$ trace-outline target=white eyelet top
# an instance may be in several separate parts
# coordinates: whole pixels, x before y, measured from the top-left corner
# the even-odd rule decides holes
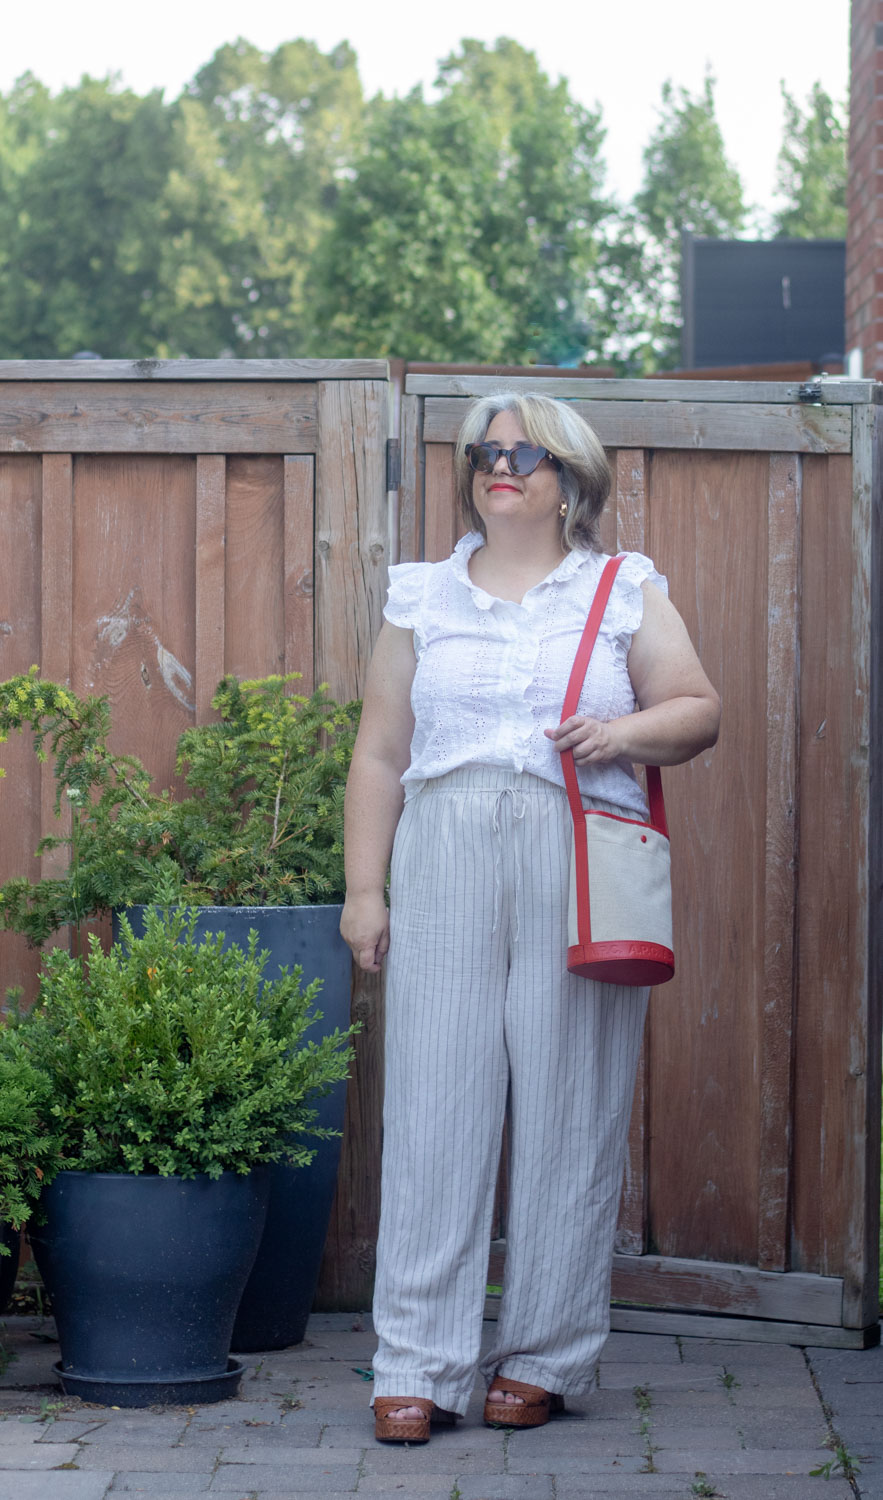
[[[471,582],[467,560],[484,542],[479,533],[470,533],[459,541],[451,557],[440,563],[404,563],[390,568],[390,588],[383,616],[392,624],[413,631],[417,666],[411,694],[415,723],[410,765],[402,778],[407,798],[425,781],[466,765],[494,766],[531,773],[563,786],[560,756],[542,730],[559,724],[565,691],[579,640],[607,556],[596,551],[574,550],[518,603],[499,599]],[[649,580],[667,592],[667,582],[640,553],[627,553],[616,577],[579,701],[579,713],[607,721],[635,711],[636,702],[627,668],[628,651],[643,614],[642,582]],[[623,761],[577,768],[583,795],[603,799],[647,817],[646,803],[630,762]]]

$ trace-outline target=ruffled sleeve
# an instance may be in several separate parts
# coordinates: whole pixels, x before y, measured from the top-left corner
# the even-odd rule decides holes
[[[608,628],[622,654],[627,655],[633,635],[640,625],[643,617],[643,595],[640,586],[646,581],[653,583],[668,596],[668,583],[666,578],[658,572],[650,559],[639,553],[631,552],[625,554],[625,558],[618,571],[607,611]]]
[[[411,562],[390,566],[388,596],[383,611],[384,618],[394,625],[402,628],[415,630],[419,628],[421,617],[426,574],[431,564],[420,562]]]

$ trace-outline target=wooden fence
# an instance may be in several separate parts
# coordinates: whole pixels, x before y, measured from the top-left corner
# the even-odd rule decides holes
[[[409,375],[399,404],[402,476],[396,509],[386,491],[391,388],[383,362],[0,363],[0,511],[6,543],[0,563],[0,668],[5,678],[39,660],[46,675],[112,699],[116,747],[135,752],[165,781],[181,729],[206,715],[218,677],[297,669],[344,699],[357,694],[378,627],[389,558],[444,557],[453,540],[451,445],[470,395],[505,383],[573,399],[610,450],[616,478],[603,544],[647,551],[664,571],[725,707],[719,748],[667,774],[677,878],[678,979],[653,998],[636,1101],[614,1279],[617,1326],[714,1331],[850,1344],[874,1337],[879,1180],[881,799],[880,770],[881,389],[868,382],[824,381],[801,394],[797,386]],[[382,1064],[379,987],[369,976],[356,981],[353,1007],[365,1023],[350,1094],[339,1189],[320,1291],[324,1306],[365,1307],[370,1295],[378,1198]],[[51,821],[51,789],[25,746],[10,741],[2,758],[14,773],[0,798],[0,876],[33,867],[32,849]],[[2,939],[3,984],[26,981],[33,958],[9,935]]]

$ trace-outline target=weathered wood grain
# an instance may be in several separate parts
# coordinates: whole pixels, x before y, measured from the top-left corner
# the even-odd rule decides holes
[[[782,405],[771,403],[717,403],[701,400],[672,399],[673,390],[680,397],[682,387],[667,386],[668,401],[640,403],[626,400],[572,400],[572,405],[592,426],[605,447],[810,452],[849,452],[851,444],[851,410],[848,406]],[[424,434],[427,443],[452,442],[459,428],[466,406],[461,397],[425,397]]]
[[[862,1331],[843,1328],[781,1321],[735,1318],[615,1307],[611,1308],[611,1330],[616,1331],[648,1333],[679,1337],[744,1341],[822,1348],[860,1349],[872,1347],[879,1343],[879,1327]]]
[[[871,994],[872,981],[869,966],[869,919],[872,905],[880,912],[880,868],[876,872],[877,890],[871,897],[870,822],[871,756],[879,773],[882,749],[871,741],[871,698],[880,692],[880,684],[872,679],[875,629],[879,643],[880,621],[873,618],[873,605],[879,606],[880,580],[873,577],[873,562],[879,558],[879,507],[883,473],[878,466],[877,408],[862,405],[853,412],[851,583],[852,686],[849,743],[852,773],[850,842],[852,847],[852,910],[850,915],[851,995],[845,1020],[846,1052],[844,1195],[845,1204],[844,1325],[860,1328],[880,1317],[877,1276],[880,1208],[879,1136],[880,1120],[880,1016],[876,996]]]
[[[320,384],[318,398],[318,436],[316,480],[316,575],[315,628],[317,681],[328,681],[333,696],[344,701],[360,694],[373,644],[380,627],[387,580],[388,546],[385,449],[388,417],[386,387],[378,382]],[[340,1170],[318,1293],[319,1306],[366,1307],[370,1305],[379,1208],[383,1075],[383,995],[379,978],[354,969],[352,1016],[364,1026],[356,1041],[356,1058],[348,1091]]]
[[[284,496],[283,460],[276,455],[229,456],[227,463],[226,522],[225,653],[225,670],[247,680],[285,671],[284,565],[285,561]]]
[[[647,1248],[648,1208],[650,1101],[650,1055],[654,1009],[651,998],[636,1077],[623,1188],[616,1235],[616,1251],[640,1257]],[[606,508],[604,520],[615,508],[615,535],[609,538],[602,523],[602,546],[605,551],[646,551],[647,502],[644,450],[621,450],[615,454],[612,466],[614,478],[612,501]]]
[[[758,1266],[769,1271],[787,1271],[789,1258],[793,1072],[792,1067],[792,1039],[795,980],[794,965],[797,908],[798,848],[797,800],[800,559],[800,460],[796,455],[784,454],[770,457],[767,552],[766,753],[766,820],[763,981],[760,1038],[760,1137],[758,1207]]]
[[[665,769],[665,787],[671,837],[676,977],[655,994],[651,1050],[650,1245],[661,1254],[753,1264],[757,1251],[759,1116],[758,1068],[764,916],[766,729],[765,673],[767,650],[766,554],[769,465],[765,455],[749,452],[723,454],[657,452],[648,459],[648,553],[669,581],[671,598],[684,619],[711,682],[721,692],[724,708],[719,745],[685,765]]]
[[[791,1264],[795,1270],[844,1275],[849,1212],[845,1179],[847,1154],[866,1145],[855,1142],[852,1100],[865,1083],[850,1073],[849,1038],[855,1024],[851,1012],[864,1009],[864,998],[855,987],[855,942],[853,928],[857,874],[851,803],[856,790],[851,734],[854,682],[851,585],[852,559],[852,477],[849,457],[805,459],[802,488],[803,539],[801,588],[799,825],[800,843],[795,1061],[793,1198]]]
[[[196,491],[196,465],[192,458],[172,455],[115,455],[80,456],[74,460],[73,580],[71,646],[71,685],[78,694],[107,694],[112,709],[111,748],[140,757],[160,786],[175,784],[175,749],[180,734],[194,722]]]
[[[39,457],[0,457],[0,531],[4,543],[0,556],[0,676],[4,679],[27,672],[32,664],[41,663],[41,533],[44,475]],[[21,874],[37,879],[40,867],[34,853],[41,835],[41,772],[32,747],[30,730],[12,734],[0,747],[0,765],[7,774],[0,780],[0,882]],[[36,995],[38,956],[17,933],[0,933],[1,994],[9,987],[21,987],[28,1002]],[[61,831],[57,823],[51,831]]]
[[[212,717],[211,700],[224,673],[225,645],[226,520],[226,461],[223,456],[201,455],[196,460],[195,642],[194,695],[197,723],[204,724]]]
[[[306,694],[312,692],[315,681],[314,656],[314,460],[312,456],[288,456],[283,460],[284,510],[284,635],[285,672],[300,671],[302,680],[297,687]]]
[[[315,386],[270,381],[248,384],[213,382],[198,385],[172,382],[119,384],[35,383],[0,387],[0,452],[126,453],[207,454],[312,452],[316,443]]]
[[[385,447],[387,432],[386,387],[378,382],[341,382],[319,386],[316,500],[316,670],[318,679],[329,682],[332,695],[342,699],[358,696],[381,622],[387,579],[388,555],[385,474]]]
[[[49,381],[100,382],[126,380],[133,381],[193,381],[206,382],[233,381],[268,381],[315,382],[319,380],[358,379],[386,380],[390,364],[385,360],[361,359],[324,360],[320,359],[269,359],[165,360],[148,358],[140,360],[0,360],[0,381]]]
[[[592,402],[607,401],[668,402],[676,400],[733,404],[752,403],[791,405],[798,402],[802,381],[679,380],[674,384],[669,380],[570,377],[566,375],[526,376],[462,374],[407,374],[405,393],[427,397],[475,397],[502,390],[533,392],[567,399],[576,398]],[[883,398],[880,386],[871,381],[847,381],[827,376],[818,386],[818,400],[823,404],[841,405],[853,402],[880,402]]]
[[[399,493],[398,561],[413,561],[421,559],[423,553],[424,453],[422,438],[423,401],[419,398],[406,396],[401,400],[400,436],[402,469]]]
[[[458,517],[453,465],[453,450],[450,446],[433,444],[425,449],[424,560],[431,562],[441,561],[450,556],[458,534]]]
[[[45,455],[42,462],[41,565],[40,598],[41,641],[40,660],[41,676],[69,686],[71,677],[72,579],[73,555],[73,467],[71,455]],[[66,837],[70,830],[70,804],[62,805],[60,817],[55,814],[56,787],[51,759],[41,767],[41,806],[40,837]],[[65,849],[46,852],[40,863],[40,874],[49,877],[63,875],[67,862]]]
[[[763,1271],[747,1266],[670,1257],[614,1255],[611,1300],[623,1303],[641,1303],[663,1310],[685,1310],[830,1325],[840,1324],[843,1289],[842,1278]]]

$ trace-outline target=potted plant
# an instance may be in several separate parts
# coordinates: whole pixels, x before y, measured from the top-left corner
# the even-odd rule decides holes
[[[19,1260],[21,1230],[34,1211],[44,1185],[48,1185],[62,1164],[59,1135],[51,1114],[51,1091],[44,1076],[32,1064],[26,1052],[11,1031],[0,1054],[0,1314],[4,1311],[14,1289]]]
[[[14,1018],[0,1036],[0,1071],[19,1066],[30,1089],[31,1117],[16,1176],[12,1140],[0,1137],[0,1160],[10,1164],[0,1185],[0,1217],[23,1219],[34,1199],[39,1150],[48,1158],[38,1199],[43,1221],[30,1227],[31,1244],[52,1300],[61,1349],[57,1372],[66,1393],[117,1406],[220,1400],[236,1389],[242,1366],[228,1358],[236,1309],[259,1246],[269,1191],[268,1164],[284,1159],[301,1166],[312,1155],[304,1136],[328,1134],[317,1122],[313,1101],[347,1073],[349,1032],[308,1040],[319,980],[303,989],[298,968],[264,982],[266,958],[253,931],[244,950],[215,937],[197,938],[194,910],[150,907],[139,938],[123,916],[120,940],[105,954],[94,934],[84,956],[55,949],[44,958],[39,998],[32,1011]]]
[[[199,907],[196,933],[224,931],[227,943],[244,944],[252,927],[269,952],[268,977],[285,965],[301,964],[307,979],[322,976],[325,1025],[343,1029],[350,1019],[351,957],[338,932],[343,889],[342,826],[343,790],[357,723],[358,704],[335,704],[321,687],[308,697],[293,690],[298,673],[241,682],[225,676],[212,700],[219,719],[187,730],[179,741],[177,767],[185,783],[186,795],[154,790],[148,773],[138,759],[109,751],[110,713],[105,698],[80,699],[64,686],[43,681],[35,670],[0,684],[0,735],[30,727],[38,757],[54,761],[57,812],[70,811],[70,833],[43,840],[37,852],[67,845],[71,859],[64,875],[37,881],[14,878],[0,888],[0,923],[39,944],[66,923],[78,934],[85,919],[107,910],[126,910],[136,931],[161,890],[171,901]],[[266,1229],[237,1320],[233,1347],[242,1350],[280,1347],[301,1340],[313,1299],[336,1181],[340,1136],[323,1139],[310,1167],[302,1171],[281,1160],[273,1169]],[[341,1129],[346,1085],[342,1083],[320,1104],[320,1123]]]

